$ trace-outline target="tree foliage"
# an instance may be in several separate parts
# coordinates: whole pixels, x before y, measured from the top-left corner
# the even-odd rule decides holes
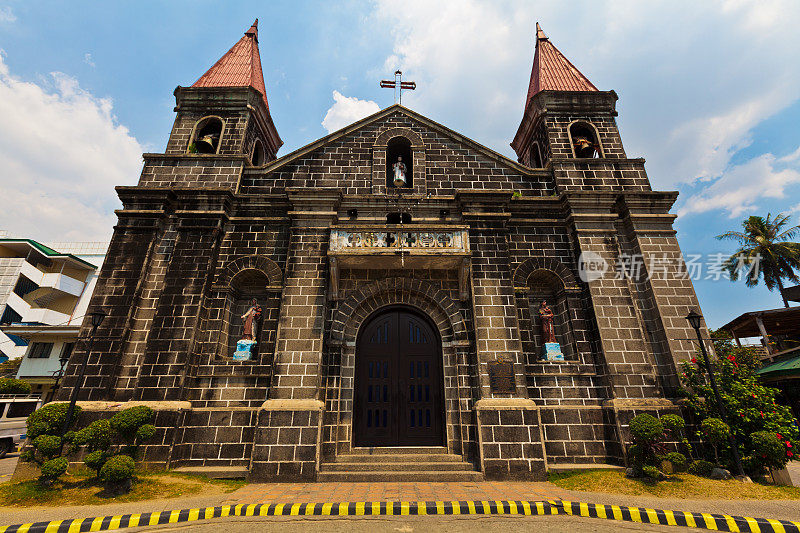
[[[696,358],[681,364],[681,379],[686,403],[701,425],[700,437],[712,448],[707,453],[714,451],[719,454],[719,462],[729,469],[733,464],[729,440],[724,433],[723,425],[733,434],[747,473],[756,477],[762,476],[765,467],[780,468],[795,457],[795,451],[800,441],[800,435],[790,408],[776,403],[779,390],[761,385],[756,372],[760,364],[752,349],[734,346],[730,341],[713,334],[717,357],[710,362],[728,419],[723,421],[704,367]],[[753,435],[760,432],[770,433],[783,443],[782,460],[769,462],[757,449],[762,441],[753,439]]]
[[[716,237],[720,240],[728,240],[737,241],[739,248],[724,262],[724,268],[729,274],[731,281],[738,280],[743,267],[747,270],[744,280],[748,287],[755,287],[762,277],[767,288],[771,291],[777,287],[783,291],[783,278],[800,284],[800,278],[794,273],[800,266],[800,243],[792,242],[800,230],[800,226],[788,226],[790,216],[779,213],[774,218],[768,213],[766,218],[758,216],[750,216],[742,222],[743,232],[730,231]],[[782,295],[785,307],[789,307],[788,300]]]

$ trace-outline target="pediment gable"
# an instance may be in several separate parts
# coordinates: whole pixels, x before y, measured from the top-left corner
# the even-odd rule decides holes
[[[266,165],[246,172],[242,182],[242,192],[264,192],[263,187],[337,187],[352,194],[383,193],[392,186],[387,177],[389,150],[386,145],[401,137],[410,149],[411,182],[412,192],[420,194],[452,194],[455,190],[474,189],[541,190],[542,194],[548,194],[553,175],[548,171],[524,166],[422,115],[396,104],[317,140]]]

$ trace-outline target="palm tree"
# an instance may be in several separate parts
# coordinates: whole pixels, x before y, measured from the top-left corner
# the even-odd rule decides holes
[[[789,307],[784,292],[783,278],[798,283],[800,280],[794,271],[800,268],[800,243],[790,242],[800,231],[800,224],[784,229],[789,221],[789,216],[780,213],[772,219],[769,213],[766,218],[758,216],[751,216],[743,221],[743,232],[730,231],[716,237],[720,240],[733,240],[738,242],[739,249],[725,261],[723,266],[730,276],[731,281],[738,280],[742,267],[749,268],[744,281],[748,287],[755,287],[762,276],[768,290],[772,291],[777,286],[780,291],[785,307]]]

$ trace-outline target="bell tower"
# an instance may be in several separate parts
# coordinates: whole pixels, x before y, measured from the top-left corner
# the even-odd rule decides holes
[[[224,156],[244,156],[246,164],[256,166],[262,165],[276,158],[276,154],[282,143],[271,117],[265,87],[258,44],[258,20],[256,20],[239,41],[190,87],[177,87],[175,91],[177,116],[166,149],[166,155]]]
[[[601,91],[568,60],[550,40],[537,22],[535,52],[522,121],[511,145],[521,163],[534,168],[555,167],[559,160],[624,159],[625,155],[615,120],[617,94],[613,91]]]

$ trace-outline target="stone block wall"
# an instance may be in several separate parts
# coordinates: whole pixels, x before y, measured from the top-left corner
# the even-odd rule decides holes
[[[538,408],[530,400],[506,399],[485,400],[477,402],[476,409],[481,450],[481,460],[484,473],[487,479],[514,479],[532,481],[546,481],[546,466],[542,447],[541,430]]]
[[[249,466],[251,455],[258,412],[257,408],[194,408],[183,412],[176,435],[176,443],[170,467],[183,466]]]
[[[258,422],[255,433],[249,479],[255,481],[261,480],[280,481],[313,481],[316,476],[319,454],[318,445],[321,428],[323,403],[315,400],[271,400],[266,402],[258,412]]]

